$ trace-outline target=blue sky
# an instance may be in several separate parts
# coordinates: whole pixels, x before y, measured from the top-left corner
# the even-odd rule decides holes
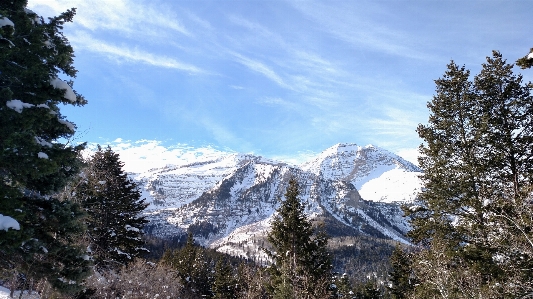
[[[133,146],[140,140],[150,140],[168,148],[185,144],[195,147],[209,146],[296,162],[338,143],[374,144],[413,160],[420,141],[415,131],[418,124],[426,122],[428,117],[426,105],[434,93],[434,80],[441,76],[451,59],[477,73],[486,56],[494,49],[499,51],[511,62],[525,55],[533,45],[533,1],[272,1],[232,1],[54,0],[29,0],[29,8],[44,16],[52,16],[74,6],[78,9],[74,22],[65,26],[64,32],[76,51],[75,65],[79,72],[73,87],[90,102],[84,107],[64,108],[62,113],[78,126],[77,140],[100,143],[127,142]],[[523,73],[526,81],[533,80],[533,71],[516,70]]]

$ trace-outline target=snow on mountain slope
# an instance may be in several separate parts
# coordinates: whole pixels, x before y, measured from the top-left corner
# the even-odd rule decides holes
[[[352,183],[359,191],[363,199],[368,200],[382,202],[412,202],[420,191],[421,182],[417,179],[421,171],[415,165],[392,153],[383,149],[370,145],[363,147],[358,146],[355,144],[337,144],[327,149],[321,153],[314,159],[301,165],[302,169],[321,176],[326,179],[348,181]]]
[[[371,179],[362,184],[359,190],[360,195],[366,200],[378,202],[413,202],[418,194],[421,192],[420,172],[412,172],[397,168],[396,168],[383,172],[379,177]]]
[[[284,194],[290,177],[295,177],[301,186],[300,198],[308,215],[313,219],[325,222],[331,234],[340,236],[347,232],[395,240],[408,243],[404,235],[409,228],[400,208],[400,203],[413,201],[420,188],[419,169],[409,162],[385,150],[372,146],[360,147],[354,144],[338,144],[321,153],[314,159],[298,167],[256,156],[222,152],[204,157],[200,156],[179,165],[171,165],[134,175],[150,204],[146,214],[150,222],[146,230],[151,234],[167,237],[192,232],[197,242],[224,252],[245,256],[263,261],[265,257],[258,251],[259,242],[264,242],[272,218]]]
[[[168,165],[162,168],[152,169],[147,172],[139,174],[134,174],[133,177],[139,183],[145,197],[150,204],[147,210],[158,210],[164,208],[177,208],[194,200],[217,184],[226,176],[232,173],[241,164],[252,157],[247,155],[237,154],[226,154],[222,153],[218,156],[202,157],[194,160],[187,164],[179,165]]]

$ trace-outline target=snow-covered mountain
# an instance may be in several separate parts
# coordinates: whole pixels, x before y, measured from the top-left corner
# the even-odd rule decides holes
[[[370,145],[363,147],[358,146],[354,144],[338,144],[324,151],[314,159],[302,165],[301,168],[305,171],[311,172],[326,179],[346,181],[351,183],[356,187],[363,199],[378,202],[412,202],[420,191],[420,182],[419,178],[420,170],[416,166],[400,157],[380,148]]]
[[[328,233],[333,236],[361,234],[407,242],[404,235],[408,228],[399,204],[412,202],[422,186],[418,178],[420,171],[415,165],[388,151],[372,146],[361,147],[354,144],[338,144],[321,153],[310,161],[298,167],[252,155],[222,153],[205,157],[200,156],[194,161],[180,165],[171,165],[134,175],[150,205],[146,211],[151,223],[146,227],[149,233],[164,237],[169,237],[191,231],[200,243],[231,254],[259,258],[263,258],[258,249],[263,243],[270,226],[270,221],[284,193],[290,177],[296,177],[301,187],[301,200],[305,203],[306,211],[312,218],[325,223]]]

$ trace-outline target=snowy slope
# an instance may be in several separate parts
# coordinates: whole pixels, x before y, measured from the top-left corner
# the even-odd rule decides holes
[[[131,175],[139,184],[143,193],[143,197],[147,199],[150,204],[147,210],[159,210],[163,208],[177,208],[182,205],[187,204],[196,199],[203,193],[214,187],[218,183],[225,177],[233,172],[238,166],[246,161],[250,156],[238,154],[230,154],[220,153],[220,155],[207,157],[201,156],[196,159],[193,158],[189,163],[180,165],[168,165],[162,168],[152,169],[148,172]]]
[[[409,171],[399,168],[395,168],[382,173],[377,177],[364,182],[359,189],[361,196],[366,200],[377,202],[413,202],[418,194],[421,192],[421,182],[419,177],[422,173]]]
[[[420,191],[421,183],[418,177],[421,172],[415,165],[392,153],[383,149],[370,145],[363,147],[358,146],[355,144],[337,144],[322,152],[314,159],[301,165],[302,169],[323,177],[329,179],[347,181],[351,182],[357,188],[363,199],[372,201],[383,202],[412,202]]]
[[[301,199],[310,217],[325,222],[332,227],[346,227],[341,231],[350,231],[354,233],[407,242],[404,234],[409,228],[400,208],[401,203],[413,201],[420,188],[419,170],[416,166],[385,150],[372,146],[360,147],[354,144],[338,144],[326,150],[310,161],[298,167],[252,155],[218,153],[207,157],[200,156],[180,165],[171,165],[132,176],[140,183],[144,196],[151,202],[146,214],[151,221],[147,228],[148,233],[165,237],[170,237],[190,231],[201,244],[226,252],[265,261],[258,250],[258,242],[263,242],[273,216],[285,191],[289,178],[295,176],[301,187]]]

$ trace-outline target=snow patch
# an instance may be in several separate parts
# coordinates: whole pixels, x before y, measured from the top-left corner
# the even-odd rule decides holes
[[[16,112],[21,113],[24,108],[31,108],[35,106],[33,104],[25,103],[19,100],[11,100],[6,102],[6,106],[11,109],[15,110]]]
[[[370,217],[363,211],[360,209],[356,209],[357,213],[363,218],[373,227],[380,231],[381,233],[390,238],[396,241],[406,244],[410,245],[410,243],[404,239],[405,238],[400,237],[389,230],[385,228]]]
[[[71,280],[67,280],[66,278],[61,277],[57,279],[66,284],[72,285],[77,283],[76,282],[76,281]]]
[[[138,228],[130,226],[131,225],[126,225],[125,227],[127,231],[141,232],[140,231]]]
[[[77,101],[76,96],[74,92],[70,86],[64,81],[56,77],[50,79],[50,84],[55,88],[61,89],[65,90],[64,95],[63,97],[73,103]]]
[[[42,24],[42,22],[40,18],[36,13],[29,9],[25,8],[24,9],[25,13],[29,15],[34,15],[33,20],[32,18],[32,23],[35,24]]]
[[[406,171],[402,169],[396,168],[384,172],[372,179],[363,181],[360,187],[358,186],[359,193],[363,199],[376,202],[385,202],[389,203],[396,202],[413,202],[421,191],[422,183],[419,177],[421,173]]]
[[[42,146],[49,147],[49,148],[53,147],[52,143],[51,143],[47,141],[42,138],[35,136],[34,138],[36,142],[37,143],[41,145]]]
[[[66,126],[67,126],[70,131],[74,132],[76,127],[75,124],[65,120],[59,119],[58,118],[58,122]]]
[[[0,17],[0,27],[9,26],[13,27],[15,26],[13,22],[11,20],[6,17]]]
[[[8,231],[10,228],[16,230],[20,230],[20,226],[18,222],[13,218],[9,216],[5,216],[1,214],[0,215],[0,230],[3,230]]]

